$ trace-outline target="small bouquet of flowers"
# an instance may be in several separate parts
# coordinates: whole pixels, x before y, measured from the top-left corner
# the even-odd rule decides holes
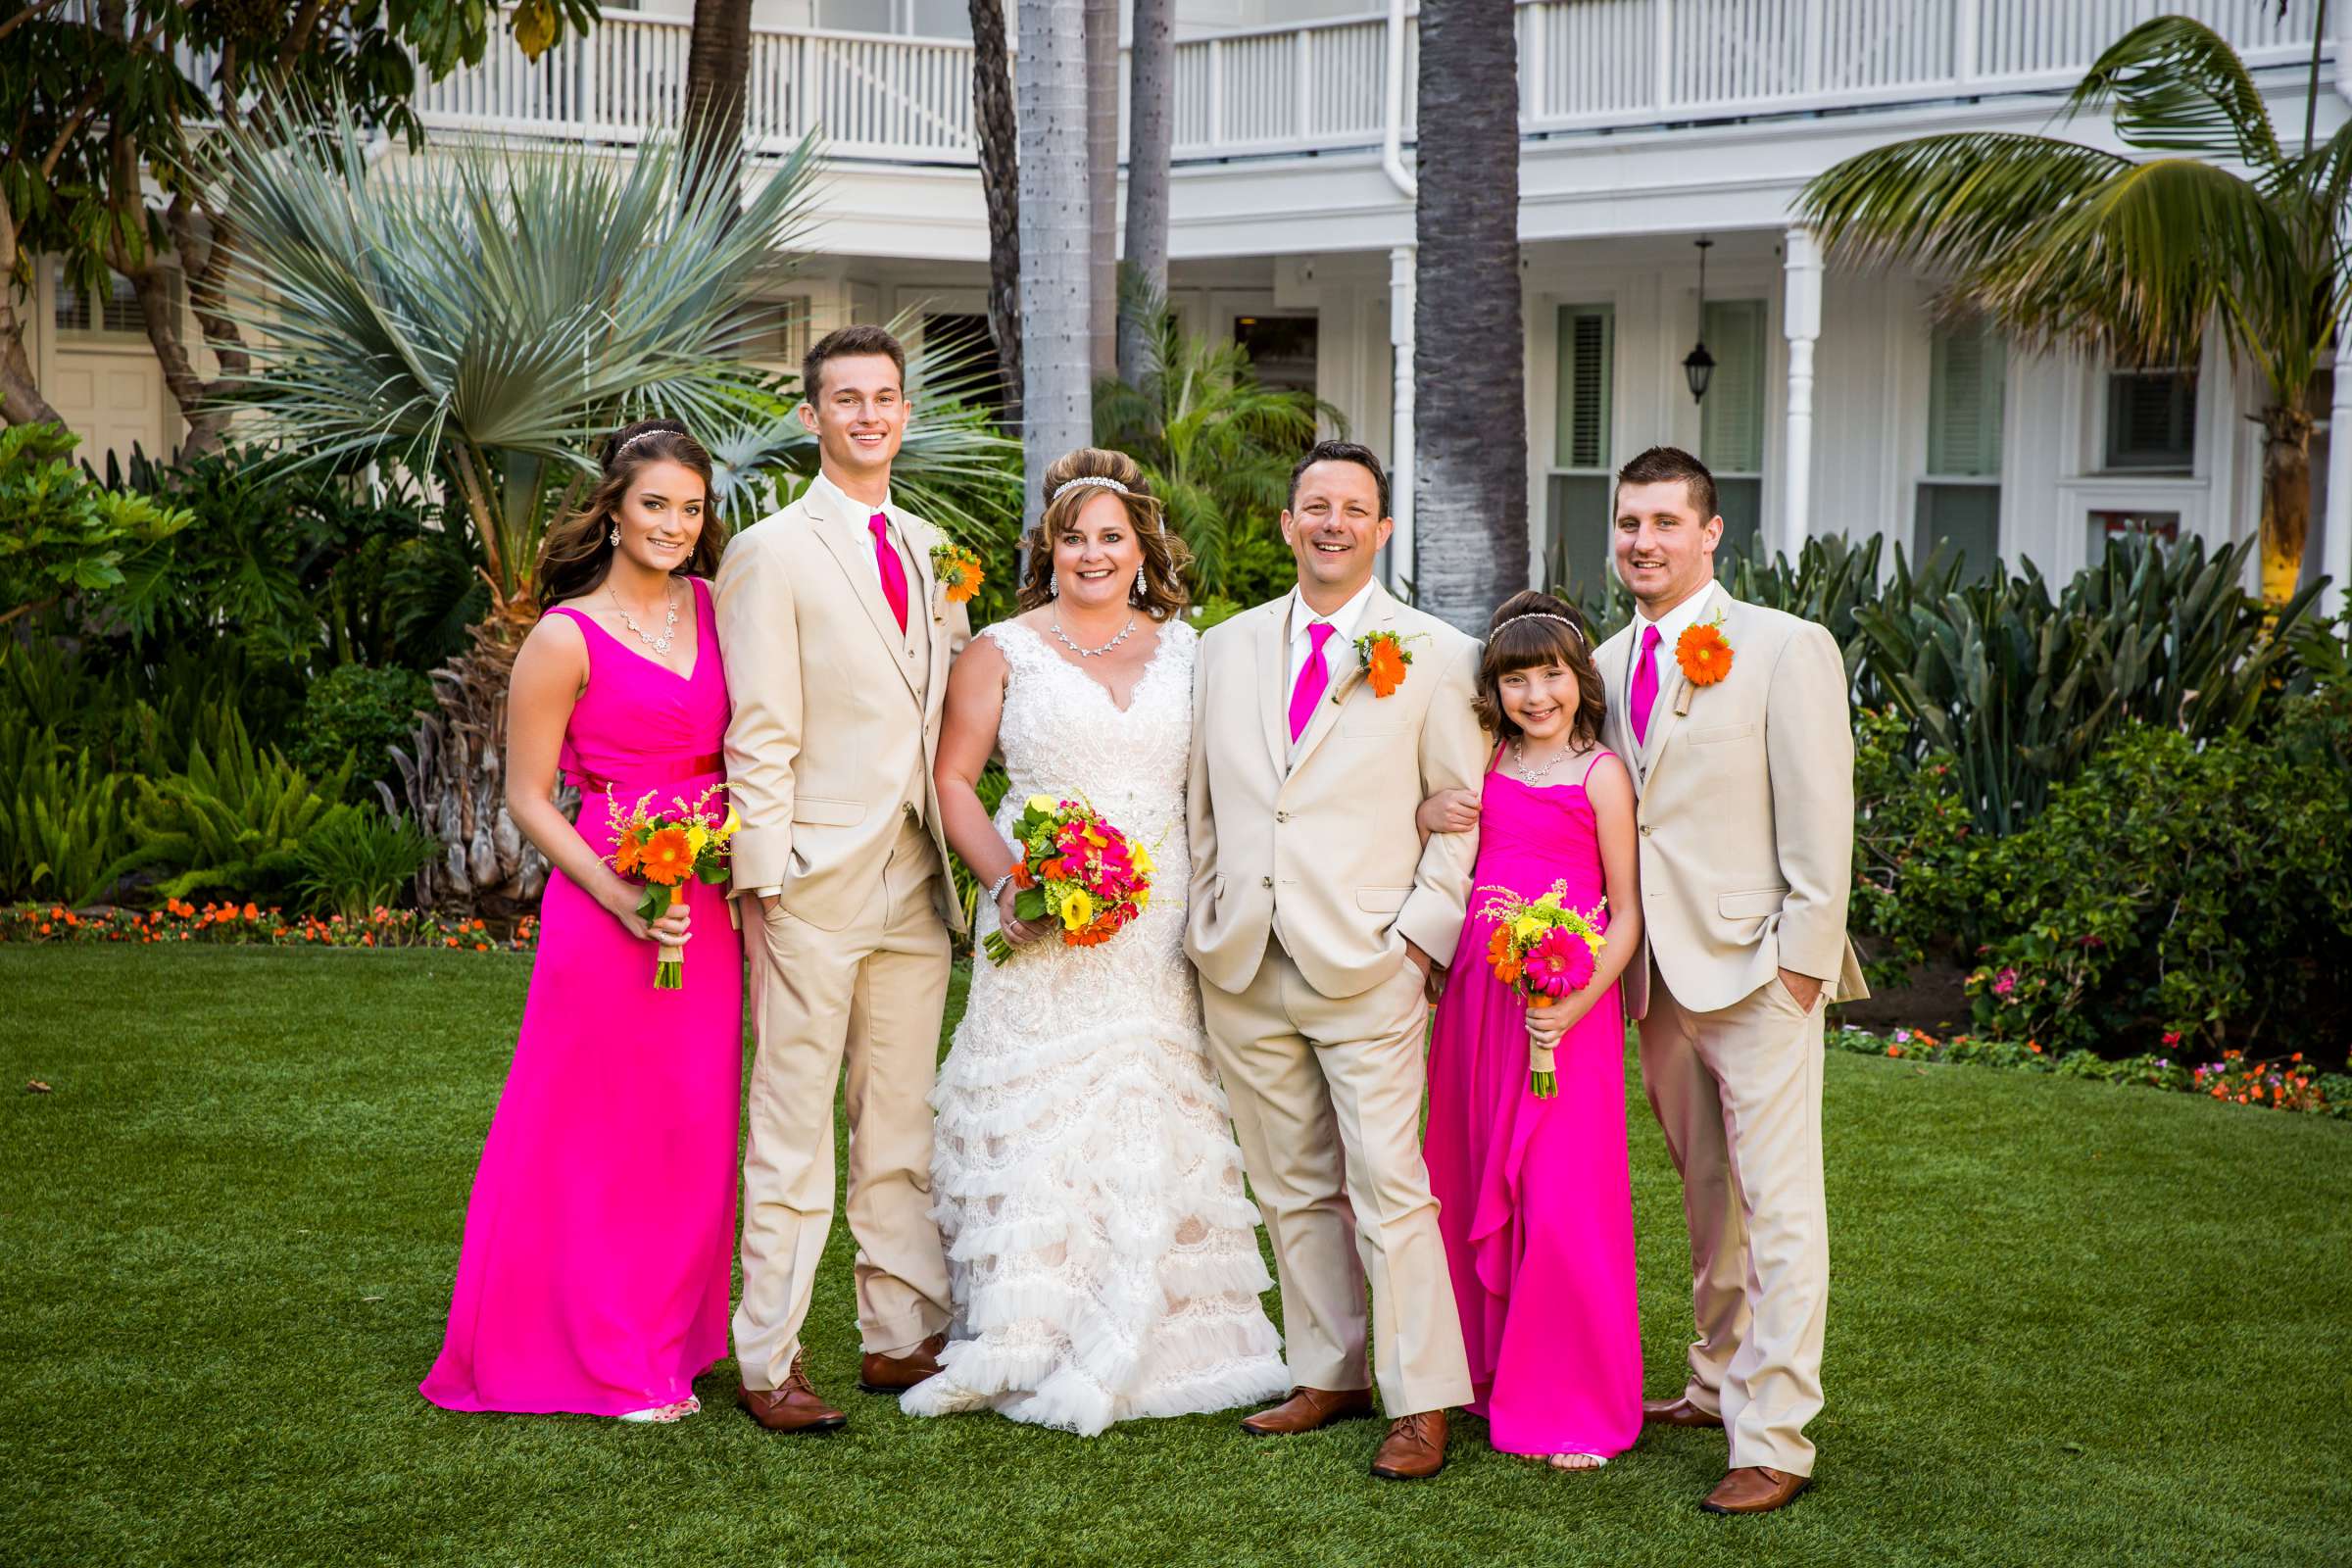
[[[722,822],[715,817],[709,803],[726,787],[713,785],[691,805],[674,797],[669,810],[649,810],[654,791],[642,796],[624,812],[616,797],[609,805],[610,821],[616,839],[611,862],[620,875],[643,877],[646,892],[635,912],[649,921],[661,919],[678,899],[689,875],[710,885],[728,880],[728,842],[741,823],[731,804]],[[655,989],[682,990],[682,948],[663,944],[658,953]]]
[[[1598,953],[1606,942],[1598,924],[1606,900],[1584,912],[1567,906],[1564,879],[1534,901],[1499,886],[1478,890],[1492,896],[1479,912],[1494,922],[1487,958],[1496,979],[1521,993],[1531,1008],[1546,1007],[1589,985],[1596,972]],[[1557,1093],[1554,1051],[1530,1042],[1531,1089],[1541,1099]]]
[[[1099,946],[1142,914],[1149,905],[1153,865],[1147,850],[1083,803],[1037,795],[1029,798],[1012,833],[1021,854],[1013,868],[1015,917],[1026,922],[1052,917],[1060,922],[1065,947]],[[990,958],[1000,966],[1010,958],[1013,948],[1001,931],[989,932],[984,943]]]

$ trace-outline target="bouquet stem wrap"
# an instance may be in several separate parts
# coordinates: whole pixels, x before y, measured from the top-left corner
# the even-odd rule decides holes
[[[623,876],[643,876],[646,887],[635,912],[650,923],[662,919],[683,895],[681,891],[689,877],[713,886],[728,880],[728,842],[740,823],[731,806],[723,821],[716,820],[708,805],[724,787],[716,784],[690,805],[674,798],[671,810],[650,810],[651,791],[624,812],[615,799],[609,807],[615,843],[611,864]],[[683,946],[659,942],[654,984],[656,990],[683,989]]]
[[[1524,997],[1531,1010],[1546,1008],[1586,988],[1595,978],[1598,952],[1605,944],[1600,925],[1606,899],[1585,912],[1567,906],[1564,879],[1534,901],[1499,886],[1479,889],[1492,897],[1479,912],[1495,922],[1487,956],[1495,978]],[[1556,1046],[1540,1045],[1530,1036],[1530,1091],[1543,1100],[1557,1094]]]

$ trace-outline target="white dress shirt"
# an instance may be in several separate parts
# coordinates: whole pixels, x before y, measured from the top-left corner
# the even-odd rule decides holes
[[[910,598],[914,595],[918,574],[914,571],[898,522],[890,513],[890,502],[887,492],[881,506],[870,506],[850,496],[821,471],[809,481],[809,488],[823,487],[844,511],[860,519],[860,529],[870,537],[870,517],[878,512],[886,515],[886,535],[906,568]],[[878,585],[882,581],[879,558],[869,553],[867,558]]]
[[[1369,579],[1360,590],[1331,615],[1317,615],[1306,603],[1298,588],[1294,588],[1288,614],[1289,655],[1284,692],[1286,697],[1296,690],[1298,675],[1312,652],[1311,626],[1320,621],[1334,626],[1334,634],[1325,645],[1326,673],[1335,685],[1345,667],[1334,649],[1352,644],[1374,590],[1374,581]]]
[[[1658,691],[1662,699],[1675,650],[1682,633],[1700,620],[1713,605],[1720,585],[1713,580],[1653,622],[1637,608],[1633,625],[1634,642],[1628,662],[1624,700],[1628,734],[1632,734],[1633,691],[1641,663],[1647,626],[1656,625],[1661,633],[1656,657]],[[1654,727],[1655,710],[1649,715]]]

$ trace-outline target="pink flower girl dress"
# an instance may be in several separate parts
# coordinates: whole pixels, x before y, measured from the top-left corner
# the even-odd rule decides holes
[[[656,944],[634,938],[583,889],[554,870],[544,897],[540,937],[515,1053],[472,1189],[443,1348],[420,1392],[443,1408],[668,1418],[694,1410],[693,1378],[726,1355],[736,1206],[738,1111],[743,1055],[741,938],[726,916],[725,888],[688,881],[691,933],[681,990],[655,990]],[[561,765],[583,790],[578,829],[600,856],[612,853],[608,802],[694,800],[722,777],[721,745],[730,708],[707,585],[695,580],[697,656],[685,676],[628,648],[583,612],[555,606],[582,627],[592,673],[569,720]]]
[[[1477,914],[1487,896],[1477,891],[1437,1015],[1429,1065],[1430,1102],[1425,1150],[1476,1393],[1468,1412],[1487,1419],[1495,1450],[1526,1455],[1589,1454],[1604,1460],[1630,1447],[1642,1432],[1642,1373],[1625,1109],[1625,1028],[1618,988],[1612,985],[1558,1043],[1556,1097],[1539,1100],[1531,1090],[1525,1001],[1496,978],[1485,960],[1494,922]],[[1585,791],[1594,767],[1623,765],[1602,749],[1574,783],[1532,786],[1495,767],[1484,780],[1474,890],[1500,886],[1532,900],[1564,879],[1569,906],[1590,911],[1606,893],[1594,812]]]

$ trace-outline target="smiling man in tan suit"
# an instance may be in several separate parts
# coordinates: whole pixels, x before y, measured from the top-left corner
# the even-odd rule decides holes
[[[853,1236],[863,1389],[896,1393],[934,1373],[950,1311],[945,1253],[930,1211],[931,1090],[958,906],[948,876],[932,776],[949,666],[969,634],[964,610],[941,596],[929,554],[942,535],[889,501],[890,470],[908,419],[902,347],[881,327],[851,326],[818,341],[805,361],[803,419],[819,439],[821,471],[795,503],[732,540],[716,579],[716,616],[734,709],[724,745],[731,798],[743,823],[733,842],[733,881],[757,940],[747,943],[757,1043],[750,1083],[742,1242],[743,1295],[733,1324],[743,1405],[764,1428],[796,1432],[834,1430],[847,1418],[813,1392],[803,1366],[801,1332],[833,1213],[833,1102],[846,1058],[850,1143],[847,1214]]]
[[[1391,1425],[1371,1468],[1382,1479],[1426,1478],[1444,1465],[1447,1408],[1472,1393],[1437,1214],[1418,1142],[1430,971],[1452,960],[1475,860],[1476,834],[1419,836],[1414,812],[1439,788],[1476,788],[1487,754],[1471,706],[1479,644],[1443,622],[1396,602],[1373,578],[1374,558],[1391,533],[1387,477],[1368,449],[1332,441],[1313,448],[1295,472],[1282,529],[1299,564],[1298,588],[1208,632],[1198,653],[1195,737],[1188,804],[1193,871],[1187,948],[1199,970],[1212,1055],[1228,1094],[1249,1175],[1275,1249],[1294,1394],[1243,1423],[1253,1435],[1296,1435],[1373,1410],[1366,1358],[1366,1275],[1374,1306],[1377,1382]],[[1355,639],[1392,634],[1413,658],[1402,685],[1384,698],[1364,678]]]
[[[1619,472],[1613,535],[1616,569],[1638,603],[1634,621],[1598,649],[1595,662],[1609,694],[1605,738],[1634,773],[1646,951],[1624,974],[1629,1008],[1640,1020],[1642,1082],[1685,1186],[1697,1329],[1685,1395],[1644,1407],[1650,1422],[1729,1429],[1729,1472],[1701,1506],[1723,1514],[1773,1511],[1802,1492],[1813,1470],[1813,1447],[1802,1429],[1822,1405],[1820,1371],[1829,1281],[1821,1122],[1825,1003],[1867,996],[1846,934],[1853,824],[1853,747],[1843,661],[1823,626],[1732,598],[1712,576],[1722,527],[1712,474],[1689,453],[1655,447]],[[1691,628],[1730,651],[1694,682],[1678,661],[1678,643]]]

